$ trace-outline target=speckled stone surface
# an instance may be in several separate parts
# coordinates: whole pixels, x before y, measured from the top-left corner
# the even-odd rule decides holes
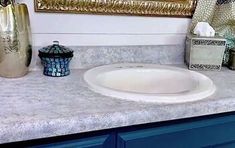
[[[70,63],[70,68],[73,69],[84,69],[102,65],[106,64],[110,64],[124,62],[144,63],[165,64],[183,64],[184,62],[184,46],[182,45],[160,45],[162,46],[156,45],[158,46],[80,46],[68,47],[74,50],[74,55],[73,59]],[[31,66],[31,70],[37,70],[42,68],[40,60],[37,55],[38,55],[38,50],[42,47],[34,47],[33,54],[34,52],[34,54]]]
[[[178,104],[151,104],[127,101],[106,97],[91,91],[83,80],[83,74],[85,70],[72,70],[71,76],[59,78],[46,77],[42,75],[42,73],[37,71],[31,72],[25,77],[17,79],[10,79],[0,78],[0,133],[0,143],[4,143],[56,136],[112,128],[139,124],[185,118],[232,111],[235,111],[235,72],[225,69],[221,72],[203,72],[213,80],[217,87],[217,92],[212,96],[204,100],[194,102]]]

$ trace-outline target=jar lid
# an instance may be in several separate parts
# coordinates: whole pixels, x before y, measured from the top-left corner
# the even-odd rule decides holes
[[[70,49],[64,46],[60,45],[59,46],[59,41],[53,41],[53,45],[48,46],[43,48],[39,50],[39,57],[42,58],[40,57],[55,58],[69,58],[73,57],[73,51]]]
[[[235,52],[235,48],[233,48],[229,50],[231,54],[232,52],[234,55]]]

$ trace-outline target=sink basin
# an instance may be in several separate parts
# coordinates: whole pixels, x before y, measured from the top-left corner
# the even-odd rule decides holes
[[[150,64],[133,64],[128,63],[124,64],[119,64],[107,65],[94,68],[87,71],[84,75],[84,79],[92,90],[96,92],[104,95],[126,100],[146,102],[171,103],[177,103],[193,101],[199,100],[207,97],[211,95],[215,92],[216,88],[211,79],[204,75],[197,72],[191,71],[181,68],[160,65]]]

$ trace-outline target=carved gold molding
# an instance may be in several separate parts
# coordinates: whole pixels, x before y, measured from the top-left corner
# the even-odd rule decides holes
[[[163,16],[186,17],[191,17],[193,14],[196,6],[197,0],[149,0],[151,1],[145,0],[35,0],[35,11],[40,12],[51,12],[74,13],[79,13],[102,14],[117,14],[138,15],[159,16]]]

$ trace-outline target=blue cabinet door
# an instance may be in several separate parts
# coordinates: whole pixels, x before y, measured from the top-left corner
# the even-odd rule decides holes
[[[114,135],[103,135],[105,136],[100,136],[88,138],[73,140],[71,140],[60,142],[48,144],[35,146],[31,148],[115,148],[115,139]]]
[[[175,124],[164,126],[154,128],[135,131],[129,132],[119,133],[117,139],[117,144],[118,148],[235,148],[235,115],[230,115],[232,116],[220,117],[216,118],[190,122],[184,123]]]
[[[204,148],[235,148],[235,141],[232,141],[230,142],[217,145],[214,145],[206,147]]]

